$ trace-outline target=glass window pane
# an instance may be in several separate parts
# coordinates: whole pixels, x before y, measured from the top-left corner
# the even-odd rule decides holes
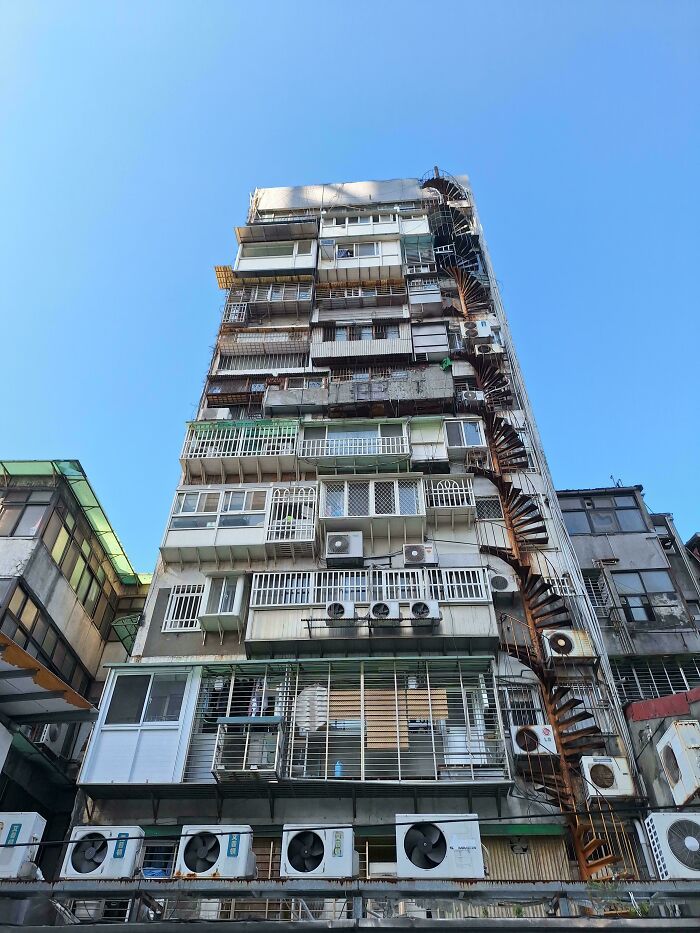
[[[644,592],[640,575],[636,572],[622,572],[620,573],[613,573],[613,577],[616,588],[619,594],[643,594]]]
[[[182,703],[187,677],[186,673],[180,674],[159,674],[154,676],[153,683],[149,697],[143,722],[173,722],[178,720]]]
[[[199,494],[197,493],[188,493],[183,495],[179,494],[179,511],[187,513],[194,512],[196,511]]]
[[[648,593],[671,593],[676,591],[668,572],[664,570],[653,570],[651,571],[642,571],[641,575],[645,588]]]
[[[635,497],[631,496],[614,496],[614,502],[616,507],[627,508],[634,508],[636,505]]]
[[[208,493],[201,496],[200,499],[198,510],[209,513],[218,511],[220,495],[219,493]]]
[[[463,427],[466,444],[468,446],[480,446],[482,442],[480,427],[477,421],[466,421],[462,423]]]
[[[345,483],[327,484],[325,494],[325,515],[328,517],[342,517],[344,513]]]
[[[447,421],[445,425],[446,429],[448,446],[455,447],[460,447],[464,446],[463,440],[463,436],[461,428],[461,423],[457,421]]]
[[[412,484],[399,482],[399,513],[402,515],[415,515],[418,511],[418,489],[417,484]]]
[[[361,482],[359,483],[351,483],[348,487],[348,516],[365,516],[369,515],[369,482]]]
[[[86,566],[86,562],[82,556],[79,556],[74,567],[69,580],[71,587],[75,590],[77,590],[80,579]]]
[[[4,504],[0,513],[0,536],[10,536],[22,509],[22,505],[10,505]]]
[[[38,609],[31,599],[28,598],[20,616],[20,620],[26,629],[31,630],[37,615]]]
[[[375,499],[375,514],[395,514],[394,493],[394,482],[377,482],[374,487]]]
[[[254,511],[261,511],[265,509],[267,494],[266,490],[256,490],[248,494],[247,509]]]
[[[587,534],[589,530],[587,515],[584,511],[569,511],[563,513],[564,521],[569,534]]]
[[[9,607],[10,611],[12,611],[15,616],[18,616],[25,597],[24,591],[17,587],[10,602]]]
[[[615,513],[611,511],[593,510],[588,513],[590,520],[593,533],[613,533],[620,530],[616,520]]]
[[[54,511],[50,519],[44,532],[43,539],[45,546],[51,551],[57,539],[59,533],[62,527],[62,521],[59,514],[55,511]]]
[[[140,722],[144,702],[152,675],[123,675],[117,677],[106,718],[104,724],[135,724]]]
[[[358,244],[357,251],[358,256],[363,257],[369,257],[377,255],[377,244],[372,242],[373,243],[364,243]]]
[[[621,509],[616,512],[617,519],[619,523],[621,530],[625,532],[635,532],[647,530],[641,514],[637,509]]]
[[[44,653],[49,657],[51,657],[57,642],[57,636],[56,631],[50,627],[44,639],[43,648]]]
[[[14,532],[14,536],[34,536],[37,532],[45,513],[47,509],[47,505],[28,505],[25,509],[19,522]]]
[[[225,495],[224,506],[224,511],[239,511],[243,510],[245,502],[245,492],[230,492]]]
[[[57,537],[56,541],[51,550],[51,555],[56,564],[60,564],[69,539],[69,535],[65,528],[61,527]]]
[[[84,608],[91,617],[100,593],[100,585],[98,581],[93,578],[84,601]]]
[[[40,646],[43,642],[49,626],[47,620],[42,615],[38,615],[33,629],[32,636]]]
[[[403,425],[399,423],[380,424],[380,437],[403,437]]]
[[[81,578],[78,586],[76,590],[77,597],[81,603],[84,601],[93,578],[89,570],[86,569]]]

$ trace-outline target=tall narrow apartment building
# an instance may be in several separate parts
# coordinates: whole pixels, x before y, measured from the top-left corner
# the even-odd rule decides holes
[[[568,537],[529,402],[468,181],[435,171],[426,177],[255,190],[233,264],[215,269],[225,299],[216,344],[196,419],[187,425],[181,457],[182,475],[161,545],[161,556],[129,663],[113,665],[79,781],[87,805],[65,854],[61,877],[93,905],[106,878],[140,877],[139,889],[182,919],[274,919],[417,918],[549,915],[584,909],[559,894],[543,905],[541,882],[575,892],[576,882],[629,880],[655,878],[654,863],[642,832],[643,797],[594,611]],[[100,881],[89,882],[102,849],[80,841],[87,832],[129,839]]]

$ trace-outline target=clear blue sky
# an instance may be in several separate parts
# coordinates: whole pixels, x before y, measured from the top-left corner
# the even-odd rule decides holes
[[[700,121],[700,4],[695,0],[551,2],[334,2],[93,2],[0,0],[0,282],[2,367],[1,452],[3,458],[80,458],[123,544],[139,569],[152,569],[176,482],[185,421],[195,413],[223,301],[211,267],[234,258],[234,226],[244,220],[249,191],[256,186],[421,175],[437,163],[448,172],[470,174],[556,484],[562,487],[605,485],[611,476],[644,485],[650,506],[673,512],[684,536],[700,528],[698,397],[698,301]]]

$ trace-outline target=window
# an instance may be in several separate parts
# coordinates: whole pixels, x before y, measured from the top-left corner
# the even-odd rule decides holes
[[[336,259],[347,259],[373,257],[380,255],[379,242],[367,242],[365,243],[360,243],[336,245]]]
[[[561,501],[565,524],[570,534],[613,534],[625,532],[642,532],[647,530],[646,524],[633,496],[597,496],[584,498],[574,497],[565,497]]]
[[[256,243],[247,243],[242,246],[241,251],[241,258],[283,257],[292,257],[294,254],[294,242],[282,242],[280,243],[266,243],[262,244]]]
[[[177,632],[199,630],[199,624],[198,619],[204,584],[180,584],[172,587],[165,613],[162,631],[167,632]]]
[[[366,482],[329,482],[323,485],[325,497],[323,514],[325,518],[343,517],[359,517],[375,515],[417,515],[419,511],[419,495],[418,480],[389,480]]]
[[[0,497],[0,536],[33,537],[37,533],[46,512],[48,505],[46,501],[50,494],[20,491],[11,491]],[[37,496],[45,501],[39,502],[35,501]]]
[[[178,673],[117,675],[104,725],[138,725],[142,723],[178,722],[187,679],[187,673]]]
[[[341,342],[389,339],[398,339],[400,335],[400,329],[398,324],[383,324],[330,325],[325,325],[323,329],[323,342]]]
[[[220,493],[204,492],[177,493],[175,506],[170,526],[173,529],[215,528],[220,498]]]
[[[265,520],[265,513],[267,497],[267,490],[232,491],[224,493],[222,512],[219,522],[219,527],[225,528],[238,527],[254,527],[263,525]]]
[[[445,425],[448,447],[455,447],[484,446],[484,442],[481,429],[480,423],[476,421],[469,421],[447,420]]]
[[[620,598],[628,622],[655,621],[655,616],[649,594],[653,595],[663,593],[675,598],[675,590],[669,574],[664,570],[650,570],[635,572],[630,571],[616,572],[612,574],[615,586]]]

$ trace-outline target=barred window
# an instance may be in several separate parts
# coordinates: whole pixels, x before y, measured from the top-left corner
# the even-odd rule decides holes
[[[162,631],[167,632],[173,632],[199,630],[200,625],[198,619],[201,601],[204,589],[204,584],[180,584],[172,587],[166,609]]]

